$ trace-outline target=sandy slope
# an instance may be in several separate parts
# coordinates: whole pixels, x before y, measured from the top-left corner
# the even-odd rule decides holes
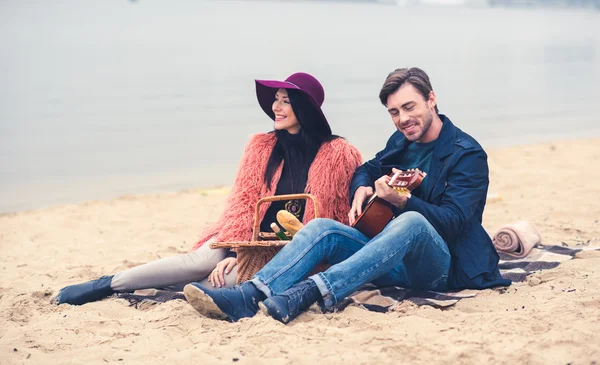
[[[225,191],[193,191],[166,194],[124,197],[110,201],[91,202],[0,216],[0,247],[3,253],[0,265],[0,364],[91,364],[120,363],[129,364],[193,362],[199,364],[213,363],[268,364],[336,364],[447,363],[458,364],[501,363],[544,364],[600,364],[600,254],[591,253],[534,276],[528,283],[514,285],[506,290],[485,290],[473,299],[465,299],[450,309],[440,310],[403,303],[393,312],[382,315],[353,307],[336,314],[307,313],[287,327],[261,316],[233,324],[202,318],[182,300],[138,310],[130,308],[124,300],[111,299],[78,307],[49,305],[49,297],[64,285],[89,279],[154,259],[187,251],[202,228],[214,221],[223,207]],[[503,224],[527,218],[539,227],[547,244],[563,242],[571,246],[586,242],[600,245],[600,139],[525,146],[490,151],[491,192],[500,194],[503,200],[488,205],[484,224],[490,233]]]

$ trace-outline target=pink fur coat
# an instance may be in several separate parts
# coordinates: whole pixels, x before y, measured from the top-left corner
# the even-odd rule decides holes
[[[194,246],[195,250],[214,236],[218,242],[237,241],[247,241],[251,240],[254,221],[254,211],[256,203],[260,198],[274,195],[278,183],[281,176],[283,162],[274,174],[270,188],[264,183],[264,175],[269,157],[276,142],[276,137],[274,133],[260,134],[253,135],[247,144],[237,172],[233,188],[229,195],[226,208],[218,220],[214,225],[203,232],[199,240]],[[354,172],[362,162],[360,152],[342,138],[338,138],[322,145],[310,167],[305,192],[313,195],[318,199],[320,217],[333,219],[348,224],[350,182]],[[307,202],[303,219],[304,224],[314,218],[314,209],[311,203]],[[259,219],[261,222],[270,204],[266,203],[261,205],[259,213]]]

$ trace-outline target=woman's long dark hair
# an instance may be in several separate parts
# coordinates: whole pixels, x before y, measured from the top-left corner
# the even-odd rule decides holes
[[[341,137],[330,134],[324,134],[318,126],[325,121],[323,121],[320,114],[316,109],[300,91],[288,89],[288,94],[293,112],[301,126],[299,133],[299,137],[301,142],[299,146],[302,163],[303,166],[294,166],[293,169],[299,173],[294,176],[294,180],[298,182],[297,186],[303,188],[306,184],[309,168],[323,143]],[[276,170],[279,166],[282,160],[286,161],[290,161],[290,152],[289,133],[285,130],[275,130],[277,141],[272,151],[265,171],[264,180],[268,187],[271,185],[272,178]]]

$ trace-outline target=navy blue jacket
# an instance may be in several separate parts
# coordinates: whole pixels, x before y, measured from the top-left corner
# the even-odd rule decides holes
[[[502,278],[497,267],[499,257],[489,236],[482,226],[482,217],[489,183],[487,159],[486,153],[476,140],[453,125],[449,118],[440,114],[443,126],[434,148],[431,164],[426,179],[430,179],[428,185],[428,191],[422,193],[423,200],[413,195],[408,200],[404,209],[397,212],[414,211],[423,215],[433,226],[448,245],[451,256],[451,267],[449,275],[449,288],[454,289],[466,288],[479,289],[502,285],[510,285],[510,281]],[[354,174],[351,186],[351,202],[356,190],[361,186],[374,186],[375,180],[388,173],[394,167],[407,142],[403,134],[397,131],[390,137],[384,150],[377,153],[375,158],[363,164]]]

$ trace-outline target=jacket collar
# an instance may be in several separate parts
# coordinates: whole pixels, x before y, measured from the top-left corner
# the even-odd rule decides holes
[[[443,125],[439,135],[434,149],[433,154],[436,158],[441,159],[449,155],[453,152],[454,148],[454,142],[456,133],[456,129],[452,122],[451,122],[449,118],[442,114],[439,114],[439,116],[442,121]]]
[[[433,154],[430,166],[430,169],[428,177],[430,181],[429,185],[430,189],[427,193],[427,201],[431,201],[433,197],[432,196],[433,191],[440,178],[440,174],[444,167],[444,163],[443,159],[447,156],[453,153],[455,146],[455,141],[457,130],[448,117],[442,114],[438,114],[443,123],[443,125],[434,148]]]

